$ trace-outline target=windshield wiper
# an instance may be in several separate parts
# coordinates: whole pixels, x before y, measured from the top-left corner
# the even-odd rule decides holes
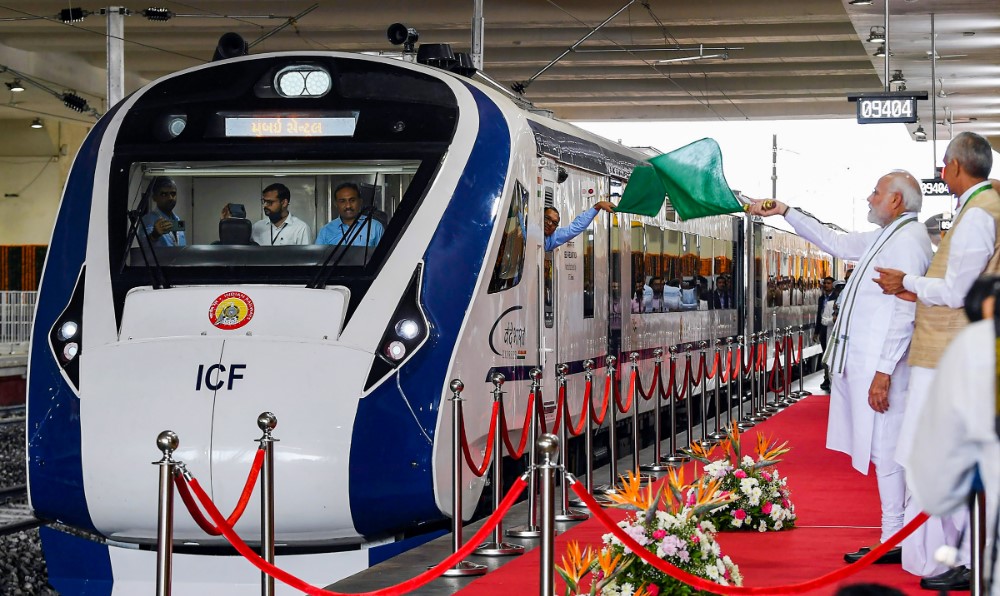
[[[152,289],[169,289],[170,287],[162,267],[159,263],[152,241],[146,227],[141,221],[149,206],[144,204],[143,209],[130,210],[127,215],[131,221],[125,244],[125,250],[122,260],[122,271],[125,266],[134,241],[139,238],[138,244],[145,265],[145,269],[149,273]]]
[[[350,248],[363,230],[366,231],[363,264],[367,264],[369,251],[374,248],[370,246],[372,224],[374,211],[374,207],[369,206],[362,209],[360,215],[351,225],[321,265],[317,273],[307,287],[313,289],[324,289],[333,271],[342,260]]]

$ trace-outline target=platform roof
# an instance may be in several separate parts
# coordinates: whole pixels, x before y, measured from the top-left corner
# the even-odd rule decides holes
[[[852,118],[856,107],[845,98],[853,92],[883,90],[885,76],[883,59],[871,56],[878,45],[866,42],[872,27],[883,27],[885,0],[857,6],[846,0],[716,0],[697,2],[673,0],[637,0],[528,85],[523,96],[559,117],[572,120],[728,120],[798,118]],[[946,139],[959,130],[975,130],[1000,142],[1000,3],[995,0],[889,0],[891,71],[900,70],[910,90],[924,90],[936,98],[936,119],[929,100],[920,103],[921,124],[931,137],[930,121],[937,120],[939,138]],[[98,6],[60,0],[0,0],[0,65],[18,71],[58,92],[73,90],[99,111],[105,110],[106,20]],[[126,91],[159,76],[209,60],[220,34],[234,30],[252,42],[309,8],[313,0],[267,1],[192,0],[156,3],[175,14],[167,21],[151,21],[141,14],[148,4],[127,5],[131,15],[124,19]],[[456,50],[469,51],[474,2],[449,0],[326,1],[254,47],[252,52],[311,49],[393,51],[384,34],[389,23],[401,22],[418,30],[421,43],[450,43]],[[486,73],[506,85],[527,80],[627,4],[627,0],[484,0]],[[0,110],[0,118],[94,119],[68,110],[50,93],[30,85],[23,94],[0,89],[8,101]],[[71,5],[88,14],[77,23],[63,23],[59,13]],[[931,77],[932,13],[937,56],[935,76]],[[8,71],[0,79],[9,83],[16,77]]]

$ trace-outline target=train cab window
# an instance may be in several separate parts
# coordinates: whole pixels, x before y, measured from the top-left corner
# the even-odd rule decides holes
[[[309,279],[317,268],[334,271],[367,266],[374,259],[384,259],[422,195],[429,175],[419,175],[423,163],[415,160],[380,160],[347,162],[203,162],[133,163],[127,183],[128,200],[109,200],[112,245],[120,242],[126,254],[120,270],[156,268],[157,273],[170,272],[171,283],[194,283],[199,276],[198,269],[297,268],[299,279]],[[126,192],[124,182],[118,191]]]
[[[488,293],[495,293],[515,287],[522,277],[527,233],[526,225],[528,209],[528,193],[526,189],[519,181],[515,181],[510,203],[497,257],[488,289]]]

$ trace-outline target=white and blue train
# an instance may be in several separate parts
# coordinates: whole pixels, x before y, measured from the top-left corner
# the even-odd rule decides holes
[[[46,528],[42,539],[53,583],[62,593],[129,594],[154,581],[157,508],[156,436],[167,428],[179,434],[181,459],[224,511],[236,503],[256,450],[258,413],[275,412],[277,564],[322,586],[407,546],[399,541],[450,515],[450,380],[464,380],[468,436],[483,448],[490,416],[490,374],[504,372],[508,420],[524,419],[530,367],[543,368],[546,402],[555,399],[555,364],[568,363],[571,410],[580,412],[584,360],[639,352],[647,378],[654,348],[812,321],[814,285],[833,262],[797,237],[732,216],[678,223],[668,205],[657,218],[601,214],[587,231],[550,254],[543,250],[543,208],[555,205],[565,223],[601,198],[620,193],[634,164],[648,156],[529,109],[493,84],[442,69],[383,57],[331,52],[263,54],[207,64],[157,80],[122,101],[96,124],[79,152],[66,185],[41,283],[29,367],[27,444],[30,500],[36,514],[91,534],[92,540]],[[384,228],[379,241],[273,246],[248,241],[251,224],[262,218],[261,191],[277,181],[290,190],[289,212],[308,225],[310,237],[338,216],[334,194],[340,183],[355,182],[366,209],[348,236],[369,239],[376,222]],[[175,580],[185,593],[238,594],[259,583],[259,573],[177,510]],[[632,289],[653,275],[676,281],[680,292],[696,299],[651,313]],[[165,207],[149,197],[155,179],[170,178],[177,197],[168,229],[151,234]],[[250,512],[235,527],[251,543],[259,537],[259,516]],[[467,481],[464,517],[471,515],[484,486],[481,480]],[[219,221],[227,204],[244,204],[249,222]],[[715,305],[712,290],[730,297]]]

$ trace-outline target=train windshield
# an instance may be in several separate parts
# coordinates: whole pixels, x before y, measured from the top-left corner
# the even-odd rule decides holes
[[[385,259],[423,189],[420,160],[363,160],[322,162],[290,161],[167,163],[134,163],[129,177],[127,213],[112,214],[113,236],[123,233],[126,249],[122,272],[153,269],[160,274],[169,273],[170,283],[197,283],[202,276],[195,270],[214,269],[228,272],[232,281],[262,281],[276,277],[287,277],[289,271],[321,268],[333,273],[362,272]]]

